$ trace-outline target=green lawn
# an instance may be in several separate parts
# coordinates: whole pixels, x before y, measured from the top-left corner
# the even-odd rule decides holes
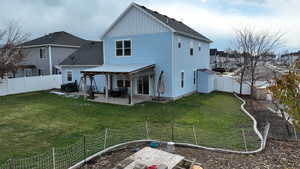
[[[87,102],[81,99],[75,99],[58,96],[44,92],[38,92],[11,96],[0,97],[0,161],[18,157],[24,157],[40,153],[54,147],[62,147],[75,142],[83,135],[91,135],[98,134],[106,128],[112,128],[124,130],[137,126],[142,126],[147,119],[153,128],[150,134],[157,137],[170,136],[170,130],[166,131],[172,122],[175,121],[175,140],[183,141],[189,139],[193,140],[191,126],[195,125],[197,130],[198,144],[203,145],[239,149],[243,148],[241,137],[241,127],[246,127],[250,132],[251,128],[251,120],[240,111],[240,102],[236,98],[229,94],[219,93],[215,93],[207,95],[201,94],[196,94],[167,104],[149,103],[141,104],[131,107]],[[254,144],[256,137],[249,137]],[[189,125],[187,128],[181,127]],[[129,136],[134,133],[128,133]]]

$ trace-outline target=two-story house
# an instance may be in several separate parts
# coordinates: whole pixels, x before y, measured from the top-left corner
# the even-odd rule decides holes
[[[106,78],[105,82],[107,93],[109,89],[117,88],[122,83],[124,87],[129,88],[131,99],[136,95],[151,96],[157,96],[157,92],[160,75],[163,71],[164,75],[165,89],[161,96],[171,99],[176,99],[197,91],[197,70],[209,69],[210,65],[209,46],[212,41],[183,23],[182,22],[135,3],[132,3],[103,34],[102,38],[103,44],[104,65],[98,67],[85,70],[81,72],[86,77],[97,75],[104,75]]]
[[[57,66],[71,54],[75,51],[79,49],[82,44],[86,43],[86,40],[80,38],[66,32],[55,32],[49,34],[27,42],[23,43],[22,45],[24,49],[24,53],[26,57],[24,59],[19,65],[19,68],[16,74],[16,77],[44,75],[59,74],[61,69]]]

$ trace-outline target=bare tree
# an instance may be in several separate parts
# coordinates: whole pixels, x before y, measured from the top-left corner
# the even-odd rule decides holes
[[[8,73],[12,72],[13,74],[17,71],[18,65],[23,59],[25,56],[23,51],[23,47],[20,45],[23,43],[28,39],[29,35],[30,34],[24,33],[22,32],[20,26],[15,23],[11,22],[7,27],[7,28],[0,32],[0,45],[1,43],[0,50],[0,78],[4,78],[4,76]]]
[[[241,60],[240,79],[240,94],[242,90],[242,86],[244,81],[249,81],[251,89],[251,94],[253,94],[255,84],[259,77],[258,66],[258,62],[266,62],[267,57],[271,53],[278,47],[280,47],[282,40],[284,34],[280,32],[271,33],[268,31],[258,31],[250,26],[246,26],[240,29],[236,29],[235,34],[235,50],[238,51],[242,58]]]

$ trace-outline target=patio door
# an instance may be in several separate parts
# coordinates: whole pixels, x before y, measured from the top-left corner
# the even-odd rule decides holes
[[[142,76],[138,78],[137,83],[137,93],[140,95],[149,95],[149,76]]]

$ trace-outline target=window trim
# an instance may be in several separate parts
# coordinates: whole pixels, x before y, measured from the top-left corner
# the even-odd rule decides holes
[[[184,88],[185,84],[184,82],[185,80],[185,73],[186,72],[182,71],[180,73],[180,87],[183,88]]]
[[[131,51],[133,51],[132,40],[130,39],[118,39],[116,40],[115,40],[114,44],[115,48],[114,46],[115,50],[115,57],[119,57],[117,58],[124,57],[131,57],[133,56],[133,52]],[[118,56],[117,53],[117,47],[116,43],[119,41],[123,42],[122,43],[122,55]],[[132,55],[125,55],[125,44],[124,42],[126,41],[130,41],[130,54]]]
[[[70,82],[74,81],[73,80],[73,71],[71,70],[67,70],[66,73],[67,77],[67,81]],[[69,75],[68,77],[69,73],[71,73],[71,80],[69,80]]]
[[[38,71],[38,76],[43,76],[44,74],[44,69],[39,68]]]
[[[39,59],[41,60],[45,60],[46,58],[46,48],[45,47],[41,47],[40,49],[39,47]]]

